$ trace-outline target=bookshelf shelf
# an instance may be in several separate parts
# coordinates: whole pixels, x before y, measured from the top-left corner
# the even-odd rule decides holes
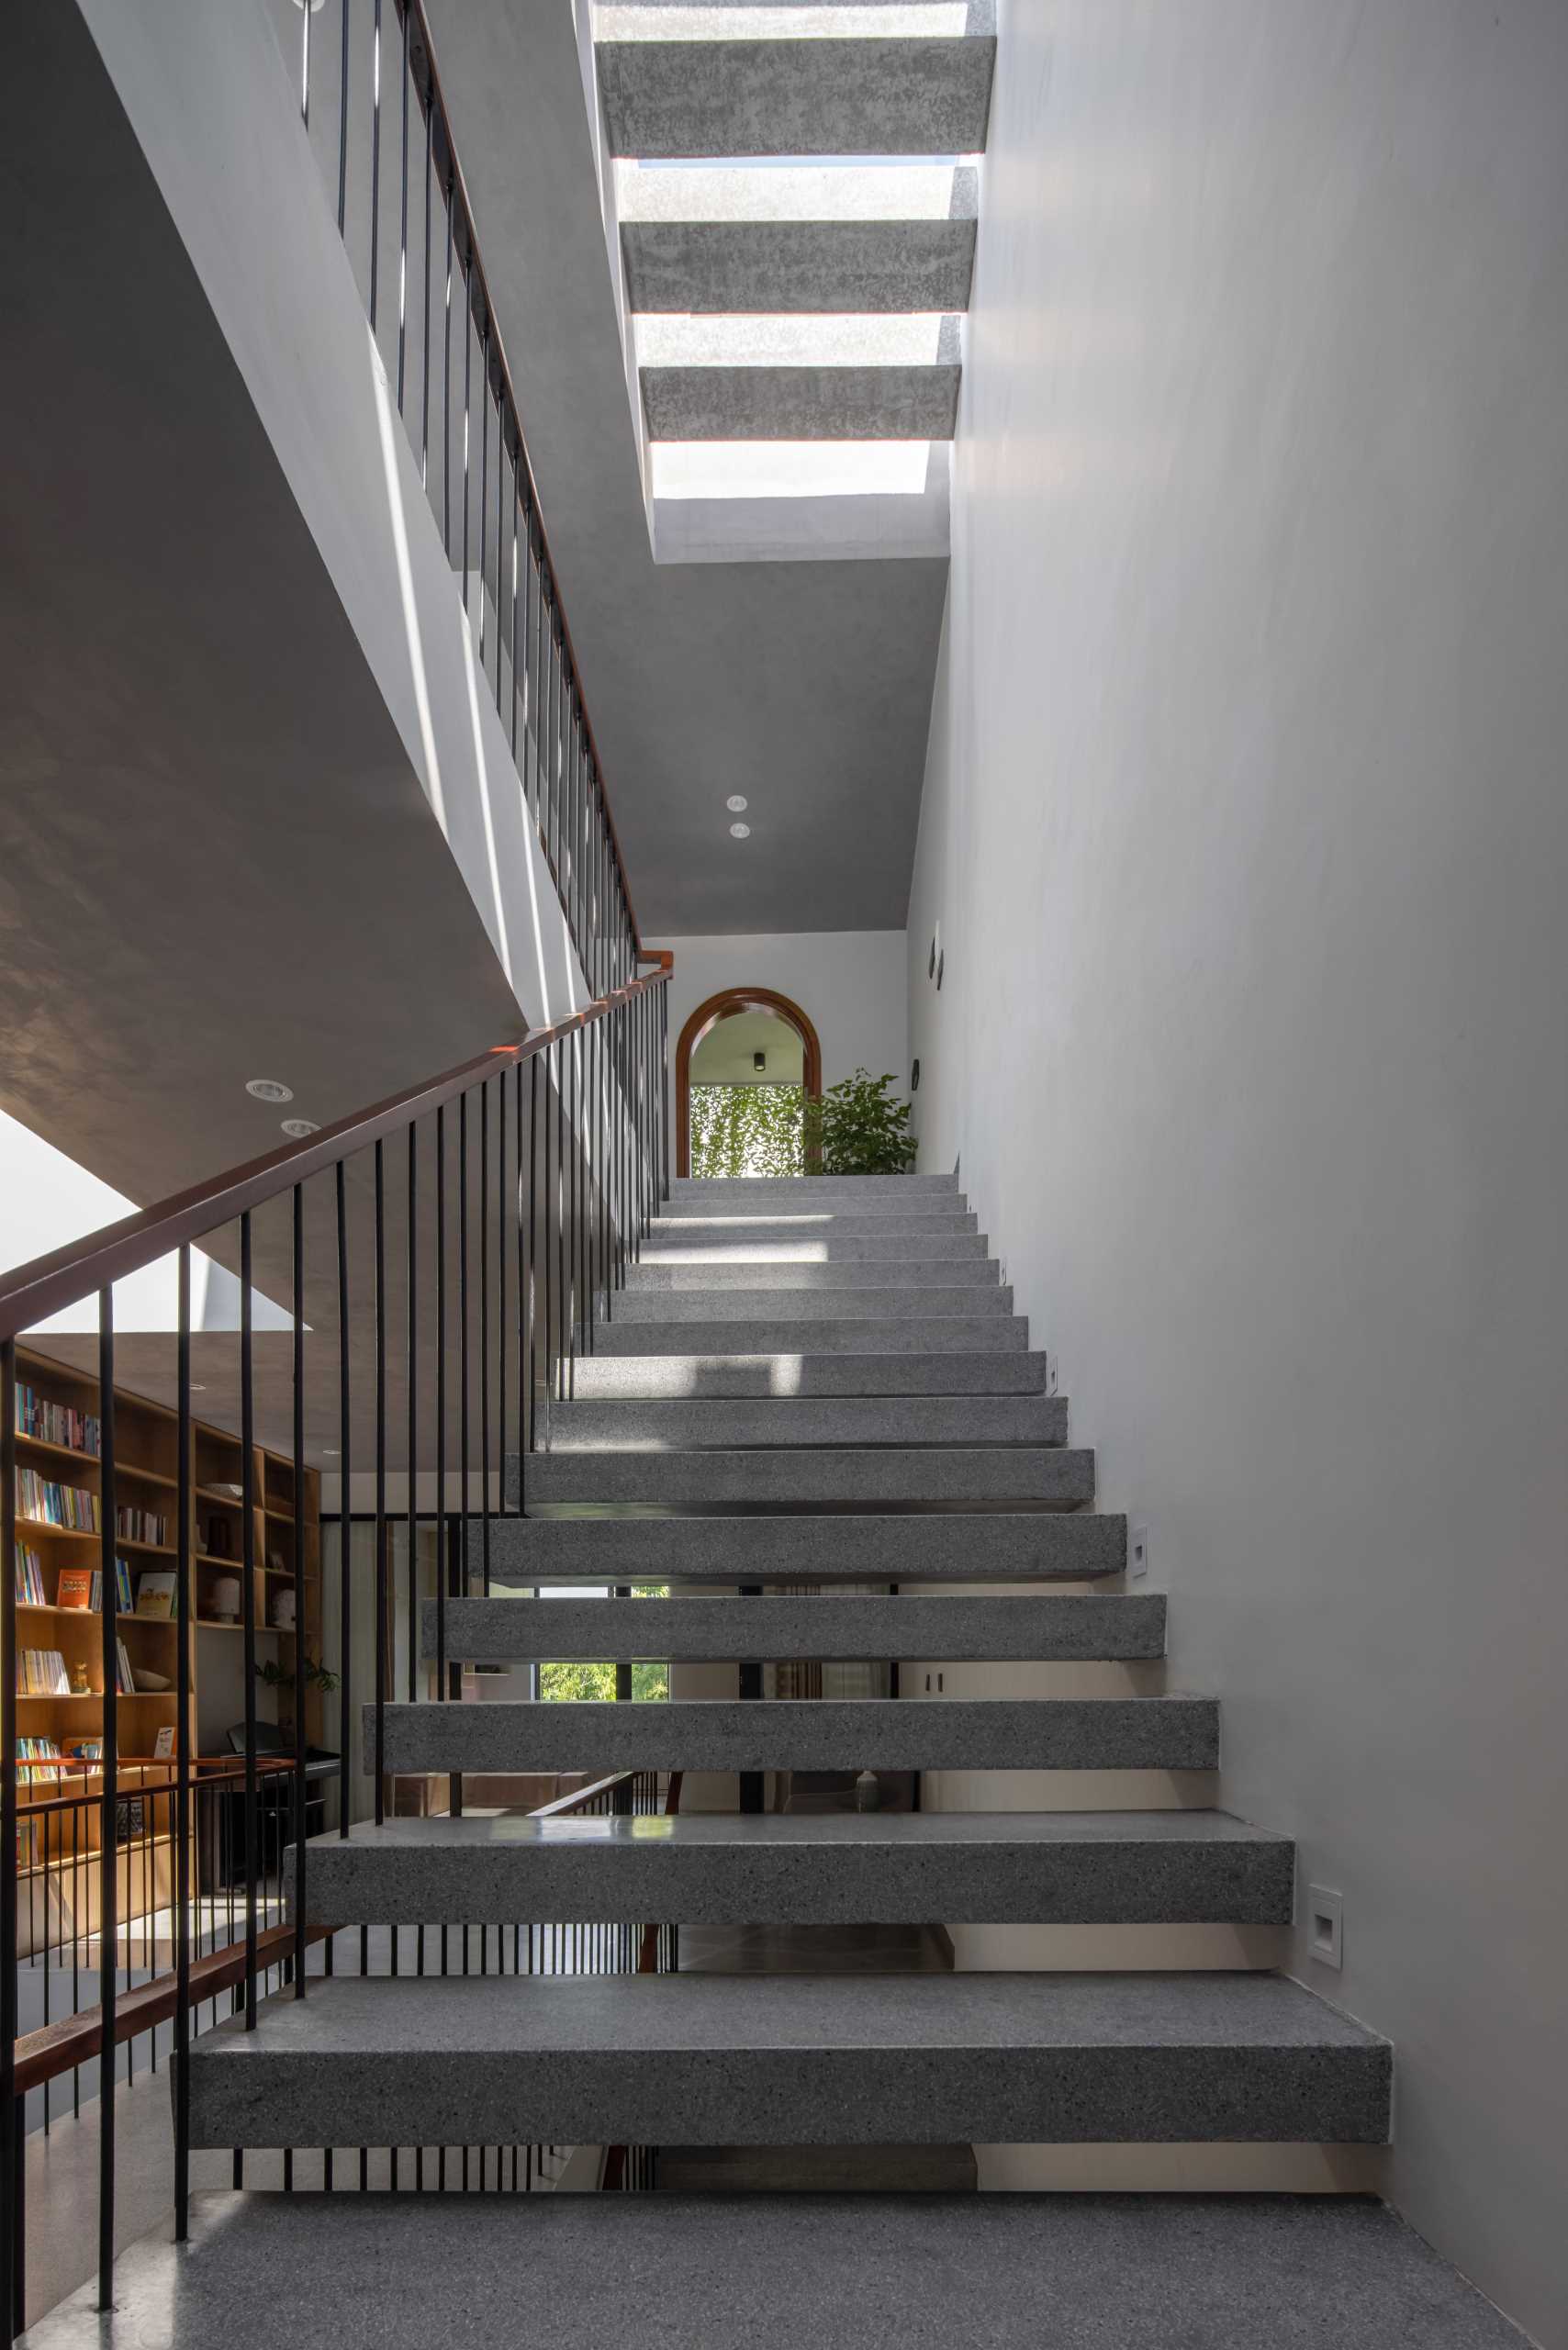
[[[244,1580],[243,1556],[221,1556],[205,1546],[213,1521],[227,1528],[227,1549],[242,1553],[246,1530],[243,1501],[226,1488],[244,1483],[245,1453],[238,1436],[208,1423],[194,1421],[188,1546],[191,1606],[189,1647],[182,1664],[177,1613],[138,1613],[135,1596],[148,1572],[160,1572],[165,1596],[179,1575],[179,1544],[123,1533],[112,1538],[125,1591],[115,1628],[129,1658],[126,1673],[161,1677],[165,1688],[118,1690],[121,1761],[151,1754],[158,1736],[174,1731],[182,1671],[192,1694],[193,1753],[218,1752],[245,1703],[243,1657],[234,1641],[200,1639],[208,1631],[242,1632],[242,1624],[218,1617],[210,1606],[213,1574]],[[78,1601],[101,1568],[104,1532],[17,1510],[17,1606],[36,1678],[52,1653],[69,1675],[84,1667],[94,1686],[87,1692],[43,1689],[12,1692],[9,1736],[28,1741],[22,1761],[30,1783],[44,1785],[50,1762],[80,1771],[83,1759],[68,1751],[102,1733],[102,1609],[59,1603],[60,1578],[69,1575]],[[63,1516],[84,1516],[102,1509],[99,1384],[92,1375],[29,1346],[17,1355],[17,1471],[30,1503]],[[319,1651],[319,1627],[314,1595],[319,1561],[319,1475],[306,1470],[304,1560],[274,1520],[293,1521],[294,1461],[256,1446],[250,1461],[255,1631],[273,1646],[293,1631],[267,1623],[269,1586],[306,1583],[300,1604],[312,1652]],[[116,1506],[178,1530],[178,1421],[169,1407],[117,1386],[114,1398]],[[319,1700],[307,1695],[307,1734],[319,1737]],[[290,1561],[281,1572],[267,1563],[268,1550]]]

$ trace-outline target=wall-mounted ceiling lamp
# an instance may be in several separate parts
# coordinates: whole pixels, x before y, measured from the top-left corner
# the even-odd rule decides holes
[[[726,806],[731,812],[738,814],[744,812],[748,805],[746,796],[737,793],[729,796],[726,801]]]
[[[282,1131],[292,1139],[301,1139],[319,1131],[319,1123],[304,1118],[293,1117],[284,1119],[281,1123]]]
[[[730,825],[729,830],[732,836],[737,839],[745,839],[750,836],[751,827],[744,822],[735,822]]]
[[[293,1089],[278,1080],[263,1078],[257,1078],[247,1081],[245,1091],[256,1099],[266,1103],[280,1104],[294,1099]]]

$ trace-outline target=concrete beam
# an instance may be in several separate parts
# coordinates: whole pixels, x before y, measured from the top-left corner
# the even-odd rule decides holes
[[[953,155],[979,153],[985,144],[995,50],[994,38],[915,39],[600,42],[595,51],[611,152],[618,156],[655,159],[741,155]]]
[[[644,367],[640,372],[649,436],[655,441],[868,439],[922,440],[950,439],[954,431],[960,370],[955,365],[864,366]]]
[[[976,222],[962,218],[944,220],[777,222],[627,222],[621,228],[628,304],[633,313],[666,312],[707,314],[776,313],[958,312],[969,307]]]

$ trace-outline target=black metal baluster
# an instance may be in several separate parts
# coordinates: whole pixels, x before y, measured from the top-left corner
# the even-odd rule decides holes
[[[387,1329],[385,1229],[385,1179],[383,1141],[377,1138],[374,1150],[375,1346],[375,1638],[374,1692],[375,1712],[374,1764],[375,1821],[379,1827],[385,1817],[385,1721],[389,1624],[388,1603],[388,1530],[386,1508],[386,1360]],[[392,1928],[395,1954],[396,1924]],[[297,1498],[300,1479],[297,1471]]]
[[[511,1213],[515,1218],[517,1317],[516,1331],[516,1360],[518,1465],[517,1515],[525,1514],[524,1475],[528,1437],[527,1356],[529,1331],[529,1292],[530,1268],[526,1265],[524,1201],[532,1199],[531,1155],[532,1133],[530,1129],[530,1159],[525,1162],[522,1093],[523,1065],[520,1059],[513,1072],[516,1192]]]
[[[369,309],[369,321],[374,340],[377,324],[379,243],[379,174],[380,169],[382,0],[374,0],[373,32],[372,173],[371,178],[371,252]]]
[[[498,1264],[497,1342],[498,1390],[497,1425],[499,1484],[498,1490],[498,1513],[505,1516],[507,1505],[505,1469],[508,1404],[508,1272],[507,1139],[509,1087],[507,1071],[503,1068],[498,1082],[497,1238]],[[488,1544],[487,1536],[486,1589],[488,1593]]]
[[[459,1368],[460,1490],[458,1543],[460,1568],[454,1579],[454,1590],[459,1595],[467,1590],[469,1543],[471,1460],[469,1326],[468,1098],[466,1091],[458,1098]],[[460,1687],[454,1687],[453,1695],[460,1695]]]
[[[443,175],[443,201],[445,212],[445,262],[443,344],[442,435],[443,508],[442,512],[443,551],[450,561],[451,550],[450,507],[451,491],[451,354],[453,252],[454,240],[452,159],[449,152]]]
[[[490,1401],[489,1356],[489,1085],[487,1080],[479,1087],[480,1132],[479,1136],[479,1358],[481,1464],[481,1549],[483,1589],[487,1596],[490,1578]],[[465,1592],[468,1591],[468,1559],[465,1555]]]
[[[408,264],[409,129],[409,52],[410,8],[404,4],[400,10],[402,20],[402,48],[400,97],[400,175],[398,324],[397,397],[399,416],[403,414],[406,370]]]
[[[428,493],[429,471],[430,379],[430,348],[431,207],[434,132],[434,96],[432,88],[427,90],[423,101],[426,130],[424,182],[424,229],[421,333],[422,350],[422,383],[420,443],[421,486]]]
[[[519,518],[521,504],[520,478],[521,457],[521,430],[513,452],[513,495],[511,506],[511,596],[510,620],[510,635],[511,675],[511,703],[510,731],[510,749],[514,766],[518,765],[518,742],[520,688],[517,661],[518,635],[519,565]],[[525,812],[527,804],[526,779],[520,769],[522,783]],[[498,673],[499,665],[499,647],[498,642]]]
[[[98,2307],[112,2307],[116,2194],[116,2112],[114,2053],[117,2034],[118,1935],[118,1692],[116,1458],[113,1292],[107,1284],[99,1291],[100,1555],[102,1593],[101,1658],[104,1675],[99,1886],[99,1998],[102,2026],[99,2079]],[[6,1851],[5,1866],[15,1867],[15,1844]],[[25,2150],[17,2165],[18,2181],[24,2170]],[[14,1567],[8,1583],[14,1597]]]
[[[19,2197],[25,2157],[21,2110],[16,2095],[15,2052],[18,2018],[17,1930],[18,1764],[16,1737],[7,1723],[0,1762],[0,1856],[4,1862],[4,1882],[0,1884],[0,2316],[13,2337],[26,2323],[19,2284],[24,2248]],[[17,1625],[17,1405],[15,1339],[7,1338],[0,1346],[0,1692],[8,1716],[14,1708],[18,1686]]]
[[[341,68],[340,124],[337,223],[341,235],[344,234],[346,217],[346,196],[351,38],[351,0],[341,0]]]
[[[551,1135],[553,1120],[552,1102],[557,1103],[554,1122],[558,1130],[558,1091],[555,1080],[556,1046],[551,1046],[546,1052],[543,1147],[544,1225],[544,1295],[543,1384],[547,1441],[550,1406],[554,1396],[555,1267],[557,1260],[557,1248],[552,1226],[553,1214],[558,1222],[558,1200],[552,1168]]]
[[[552,1394],[556,1401],[566,1399],[566,1361],[569,1340],[566,1324],[568,1308],[567,1280],[567,1189],[566,1172],[566,1058],[569,1040],[562,1039],[556,1046],[556,1165],[555,1169],[557,1304],[559,1316],[556,1326],[555,1383]]]
[[[578,1095],[578,1046],[581,1031],[576,1031],[564,1043],[563,1049],[569,1057],[571,1110],[569,1169],[564,1162],[566,1203],[565,1212],[570,1214],[571,1224],[566,1259],[569,1270],[569,1310],[566,1324],[567,1354],[563,1372],[563,1396],[575,1396],[577,1327],[579,1314],[577,1176],[580,1159],[578,1124],[580,1113]],[[568,1278],[564,1267],[564,1282]]]
[[[436,1653],[438,1697],[447,1697],[445,1603],[446,1579],[445,1483],[446,1422],[446,1314],[444,1104],[437,1108],[435,1117],[436,1175],[436,1609],[437,1639]]]
[[[294,1784],[292,1788],[295,1851],[295,1900],[294,1987],[296,1999],[306,1997],[308,1885],[307,1880],[308,1800],[306,1707],[307,1673],[305,1563],[305,1408],[304,1191],[297,1182],[292,1191],[292,1369],[293,1552],[295,1583],[294,1668]]]
[[[339,1838],[346,1841],[350,1829],[352,1741],[352,1572],[350,1314],[345,1164],[341,1158],[335,1167],[340,1403],[340,1684]],[[296,1704],[303,1703],[303,1691],[297,1691]],[[301,1595],[297,1587],[297,1616]]]
[[[530,1060],[531,1109],[529,1129],[529,1169],[527,1192],[529,1224],[529,1271],[527,1318],[528,1370],[527,1452],[536,1449],[537,1426],[538,1326],[537,1271],[539,1259],[538,1203],[546,1191],[538,1161],[541,1055],[535,1055]],[[519,1500],[526,1515],[526,1493]]]
[[[472,313],[472,264],[473,255],[471,232],[465,220],[465,228],[468,244],[467,261],[463,266],[464,342],[462,484],[463,506],[462,538],[462,585],[465,611],[468,610],[471,591],[469,578],[470,459],[471,421],[471,364],[474,322]]]
[[[488,432],[487,426],[489,377],[488,318],[481,342],[483,378],[481,393],[481,453],[479,510],[479,590],[478,663],[481,675],[485,672],[487,638],[488,475],[487,464]],[[499,608],[499,583],[498,578],[498,634]],[[500,461],[498,447],[498,471]]]
[[[248,1211],[241,1216],[241,1339],[243,1671],[245,1681],[244,1830],[246,1863],[244,2011],[246,2030],[255,2029],[257,2002],[256,1970],[259,1817],[257,1759],[256,1657],[256,1578],[253,1379],[252,1250],[252,1218]]]
[[[418,1185],[417,1125],[410,1124],[409,1134],[407,1257],[407,1294],[408,1544],[407,1560],[408,1600],[408,1702],[416,1702],[419,1648],[417,1467],[418,1399],[417,1328],[417,1242]]]

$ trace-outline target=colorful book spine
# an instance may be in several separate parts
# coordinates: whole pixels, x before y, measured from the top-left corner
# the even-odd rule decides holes
[[[18,1383],[16,1392],[17,1432],[22,1436],[96,1456],[101,1453],[101,1423],[98,1417],[42,1396],[29,1385]]]
[[[122,1505],[116,1512],[116,1531],[123,1539],[159,1547],[166,1547],[168,1539],[168,1522],[162,1515]]]
[[[62,1696],[71,1695],[70,1682],[63,1656],[58,1650],[23,1649],[17,1652],[17,1695],[23,1696]]]
[[[17,1601],[23,1605],[43,1606],[48,1604],[41,1562],[39,1552],[18,1543],[15,1558],[15,1582]]]
[[[99,1530],[99,1496],[86,1490],[44,1479],[29,1468],[17,1469],[17,1515],[24,1519],[74,1531],[95,1532]]]

